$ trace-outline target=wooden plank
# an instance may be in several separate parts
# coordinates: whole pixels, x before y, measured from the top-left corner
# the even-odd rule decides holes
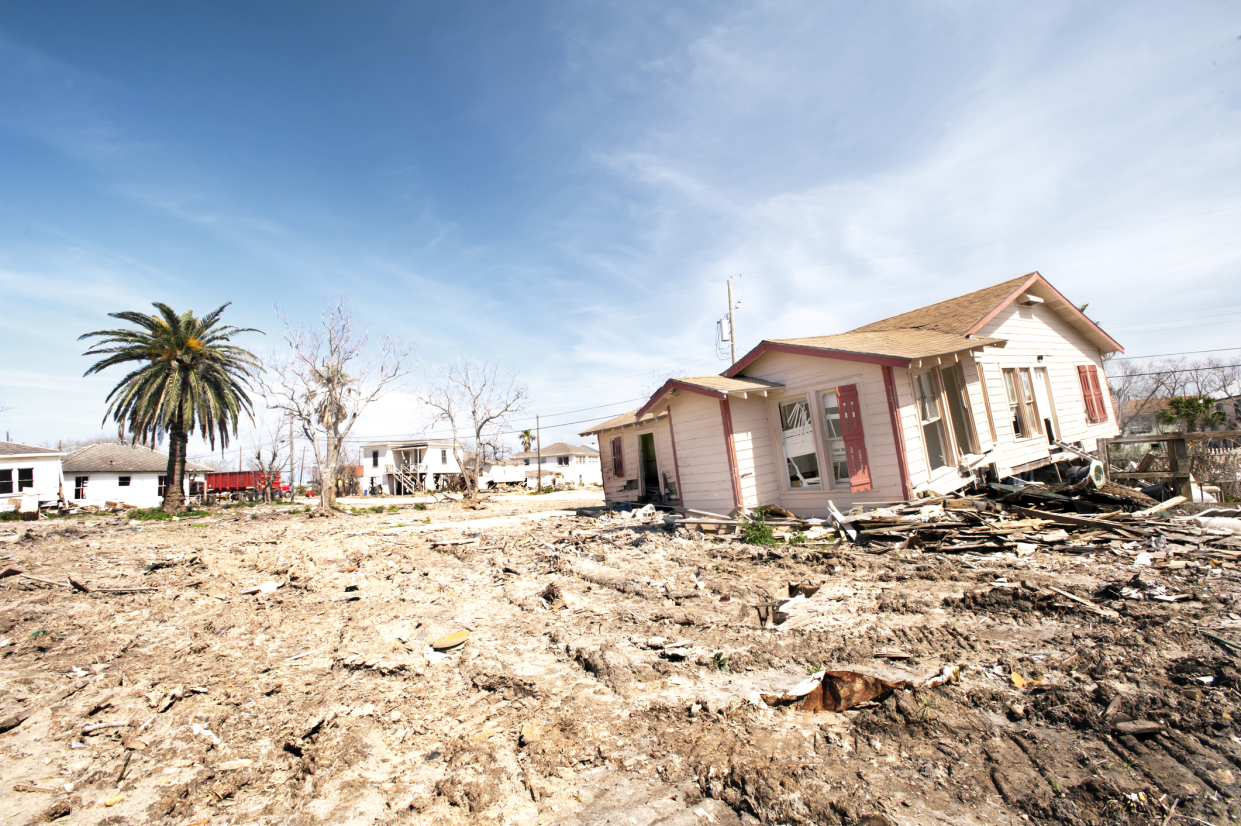
[[[1114,479],[1138,479],[1151,480],[1166,479],[1187,478],[1191,475],[1187,472],[1151,471],[1145,472],[1113,472],[1109,475]]]
[[[1052,587],[1049,590],[1086,607],[1090,609],[1101,616],[1113,619],[1119,618],[1119,613],[1111,609],[1104,608],[1065,591]]]
[[[1129,517],[1138,518],[1146,517],[1156,513],[1167,510],[1188,501],[1184,496],[1175,496],[1155,506],[1139,511],[1133,512]]]
[[[1072,526],[1093,528],[1121,533],[1123,535],[1127,532],[1137,533],[1148,535],[1151,531],[1132,525],[1125,526],[1118,523],[1105,520],[1095,519],[1075,514],[1065,514],[1045,512],[1021,507],[1012,508],[1026,516],[1048,520],[1058,523]]]

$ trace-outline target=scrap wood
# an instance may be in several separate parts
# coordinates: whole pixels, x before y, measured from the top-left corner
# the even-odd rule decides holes
[[[13,788],[13,792],[58,794],[61,791],[58,789],[41,787],[34,784],[19,782],[14,784]]]
[[[1132,525],[1121,525],[1117,523],[1078,515],[1046,512],[1014,505],[1014,510],[1033,518],[1064,524],[1082,527],[1101,529],[1126,535],[1132,533],[1148,535],[1152,532],[1144,528]]]
[[[859,536],[858,531],[850,524],[846,520],[831,500],[828,500],[828,508],[831,519],[844,534],[852,541],[856,541]]]
[[[1188,501],[1187,497],[1181,496],[1174,496],[1158,505],[1128,514],[1129,518],[1143,518],[1175,507]]]
[[[1049,586],[1049,590],[1086,607],[1090,609],[1101,616],[1113,619],[1119,618],[1119,613],[1111,609],[1104,608],[1096,605],[1082,598],[1062,590]]]

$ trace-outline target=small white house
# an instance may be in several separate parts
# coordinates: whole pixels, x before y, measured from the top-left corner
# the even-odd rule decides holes
[[[565,443],[556,443],[538,450],[516,453],[513,458],[521,461],[525,467],[527,482],[530,486],[537,485],[536,477],[541,468],[544,484],[550,484],[558,475],[566,483],[578,485],[601,485],[603,481],[599,453],[590,447],[573,445]]]
[[[408,495],[423,489],[436,489],[443,477],[459,475],[461,471],[454,454],[453,440],[414,440],[390,442],[373,442],[362,445],[363,484],[368,490],[379,486],[386,493],[393,495]]]
[[[40,503],[56,502],[60,496],[62,479],[61,462],[64,453],[53,449],[8,442],[0,442],[0,508],[9,510],[8,499],[29,496],[37,497]]]
[[[95,444],[71,453],[62,463],[66,499],[75,504],[101,506],[110,501],[136,507],[156,507],[162,504],[166,484],[167,454],[140,445],[110,444]],[[212,472],[212,468],[186,460],[186,485],[197,474]]]

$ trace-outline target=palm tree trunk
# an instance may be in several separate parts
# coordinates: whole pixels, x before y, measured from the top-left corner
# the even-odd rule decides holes
[[[184,509],[185,499],[184,487],[185,469],[187,454],[188,433],[183,424],[178,421],[169,431],[169,450],[166,474],[166,483],[162,509],[166,513],[177,513]]]

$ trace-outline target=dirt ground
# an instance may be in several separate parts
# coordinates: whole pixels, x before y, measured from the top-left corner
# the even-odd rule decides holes
[[[519,496],[476,512],[451,504],[324,518],[264,505],[175,522],[132,524],[117,518],[0,524],[0,561],[55,585],[13,575],[0,581],[0,736],[0,817],[6,823],[175,824],[691,824],[1221,824],[1241,818],[1235,791],[1241,772],[1236,655],[1200,632],[1241,639],[1237,570],[1220,566],[1155,571],[1121,555],[872,553],[847,545],[765,547],[553,509],[590,502]],[[958,664],[960,681],[927,690],[904,690],[837,715],[768,707],[757,695],[792,685],[823,665],[915,680]],[[1088,607],[1048,590],[1054,587],[1091,602],[1101,584],[1127,581],[1140,570],[1147,584],[1192,596],[1177,603],[1122,598]],[[789,582],[824,586],[777,628],[761,627],[754,605],[787,599]],[[459,629],[470,632],[465,644],[441,656],[427,644]],[[267,581],[286,583],[271,593],[241,594]],[[69,575],[91,591],[65,586]]]

